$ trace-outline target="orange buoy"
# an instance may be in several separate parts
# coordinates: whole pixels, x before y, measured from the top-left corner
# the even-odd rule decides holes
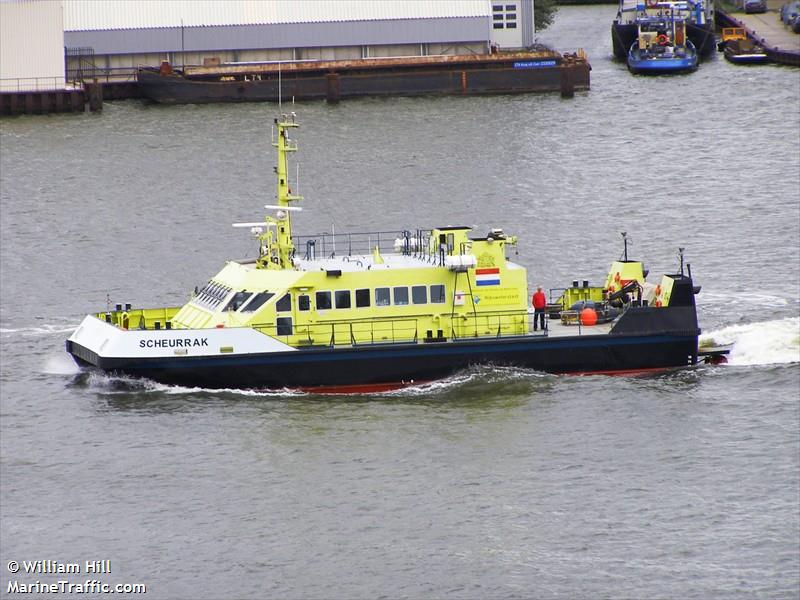
[[[656,296],[660,296],[661,294],[661,286],[659,285],[657,285],[655,289],[655,292]]]
[[[597,321],[597,315],[596,311],[592,308],[587,307],[582,310],[580,314],[581,324],[585,326],[591,326],[596,325]]]
[[[657,307],[661,307],[662,305],[662,304],[661,300],[656,300],[655,305]]]
[[[620,280],[620,274],[621,273],[617,272],[614,277],[614,280],[617,282],[621,281]]]

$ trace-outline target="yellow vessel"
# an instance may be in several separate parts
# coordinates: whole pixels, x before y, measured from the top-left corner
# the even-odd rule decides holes
[[[303,237],[293,235],[292,217],[301,210],[289,184],[288,156],[298,148],[289,135],[298,126],[292,114],[275,120],[277,199],[264,221],[233,224],[250,230],[258,245],[258,257],[251,261],[230,261],[181,307],[134,309],[128,305],[87,316],[67,342],[67,351],[82,365],[173,384],[217,388],[379,389],[440,378],[476,363],[506,364],[554,372],[616,372],[692,365],[698,361],[696,312],[691,274],[665,275],[657,286],[647,283],[641,261],[615,261],[602,287],[575,284],[554,294],[559,298],[549,305],[549,325],[542,331],[532,331],[526,269],[506,256],[518,239],[497,229],[476,236],[468,227],[448,226],[427,230]],[[595,313],[591,327],[581,314],[585,309]]]

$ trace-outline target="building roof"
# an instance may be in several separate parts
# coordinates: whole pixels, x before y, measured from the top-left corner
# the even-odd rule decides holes
[[[86,31],[243,25],[258,25],[411,19],[438,19],[452,17],[491,17],[491,4],[489,0],[165,0],[159,1],[137,0],[63,0],[65,31]]]

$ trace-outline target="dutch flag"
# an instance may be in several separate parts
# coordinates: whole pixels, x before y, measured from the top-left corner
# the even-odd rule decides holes
[[[500,281],[499,268],[480,268],[475,270],[476,285],[481,286],[500,285]]]

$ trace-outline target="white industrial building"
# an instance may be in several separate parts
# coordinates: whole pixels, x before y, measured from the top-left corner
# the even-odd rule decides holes
[[[19,92],[65,89],[64,31],[63,12],[60,2],[32,0],[0,0],[0,92]]]
[[[93,67],[100,72],[122,73],[141,65],[156,66],[165,59],[176,65],[211,62],[241,62],[320,59],[352,59],[383,56],[411,56],[445,54],[483,54],[494,44],[502,49],[518,49],[533,45],[533,0],[317,0],[226,0],[216,1],[168,0],[157,2],[137,0],[62,0],[64,9],[64,39],[70,74]]]
[[[503,49],[519,49],[533,45],[533,0],[277,0],[0,0],[0,92],[10,92],[64,89],[66,80],[129,77],[138,66],[156,66],[168,59],[173,65],[284,60],[338,59],[449,54],[485,54],[493,45]]]

